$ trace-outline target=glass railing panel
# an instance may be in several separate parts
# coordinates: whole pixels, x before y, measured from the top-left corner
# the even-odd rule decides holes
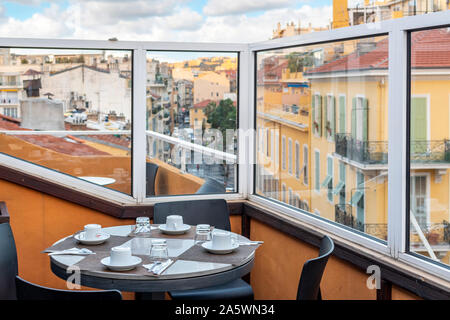
[[[148,51],[147,56],[147,81],[146,85],[147,97],[146,135],[147,141],[147,196],[220,193],[237,192],[237,143],[238,87],[238,53],[232,52]]]
[[[109,188],[131,195],[132,91],[132,51],[118,50],[94,50],[7,48],[3,52],[9,56],[0,67],[0,152],[24,160]]]
[[[450,179],[450,128],[449,124],[450,106],[450,28],[438,28],[411,32],[410,37],[410,72],[411,76],[409,114],[409,132],[410,176],[407,182],[409,186],[409,230],[408,235],[409,251],[442,263],[450,265],[450,218],[449,213]]]
[[[387,156],[388,40],[385,35],[358,39],[261,51],[257,53],[256,96],[256,139],[257,157],[255,173],[255,193],[286,204],[348,227],[383,241],[387,239]]]

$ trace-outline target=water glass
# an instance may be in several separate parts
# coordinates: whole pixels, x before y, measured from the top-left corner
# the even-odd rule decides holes
[[[203,243],[207,241],[211,241],[211,229],[210,225],[206,224],[200,224],[196,226],[196,232],[195,236],[194,241],[195,244],[199,244]]]
[[[231,243],[232,247],[237,246],[238,246],[239,242],[239,239],[237,234],[235,233],[231,233]]]
[[[168,252],[167,241],[162,239],[155,239],[157,240],[152,240],[152,242],[150,250],[150,259],[156,261],[163,261],[168,259]]]
[[[136,225],[134,231],[135,234],[150,234],[151,229],[149,217],[137,217],[136,220]]]

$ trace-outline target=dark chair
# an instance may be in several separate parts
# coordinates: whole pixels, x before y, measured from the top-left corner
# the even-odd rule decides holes
[[[299,283],[297,295],[297,300],[322,300],[320,289],[320,284],[323,274],[325,268],[328,260],[334,249],[334,244],[331,238],[324,236],[321,241],[319,252],[319,256],[316,258],[308,260],[303,266]]]
[[[231,229],[228,206],[225,200],[221,199],[215,199],[211,200],[201,200],[158,203],[154,205],[154,223],[159,224],[164,224],[168,215],[175,214],[182,215],[184,223],[192,225],[206,223],[220,229],[230,231]],[[170,296],[175,300],[210,300],[225,299],[229,300],[236,299],[253,300],[254,296],[251,286],[241,279],[237,279],[222,285],[190,290],[174,291],[169,292]]]
[[[156,164],[147,162],[146,165],[146,196],[154,196],[155,194],[155,185],[156,177],[159,166]]]
[[[17,297],[18,300],[49,300],[72,301],[83,301],[92,300],[96,301],[105,300],[122,300],[122,296],[119,290],[92,291],[86,291],[64,290],[54,289],[41,286],[31,283],[17,276],[15,278]]]
[[[35,285],[24,280],[17,276],[18,272],[17,256],[15,243],[12,231],[9,223],[2,223],[0,227],[0,300],[87,300],[121,300],[121,296],[120,292],[116,290],[106,291],[91,291],[87,292],[83,291],[58,290]]]
[[[16,293],[15,278],[18,273],[18,268],[16,248],[11,228],[9,223],[2,223],[0,226],[0,271],[0,300],[16,300]]]
[[[196,194],[221,194],[226,193],[226,190],[223,184],[214,179],[210,178],[206,178],[204,183],[202,185],[196,192]]]

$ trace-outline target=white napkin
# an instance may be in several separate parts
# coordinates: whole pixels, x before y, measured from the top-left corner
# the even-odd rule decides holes
[[[154,275],[159,275],[163,273],[173,262],[173,260],[169,259],[163,262],[155,262],[150,264],[144,265],[142,266],[144,267],[151,273]]]
[[[244,242],[239,242],[239,245],[255,245],[265,243],[262,241],[242,241]]]
[[[60,251],[55,251],[48,254],[49,256],[54,255],[86,255],[95,254],[94,252],[86,248],[74,248],[76,247]]]

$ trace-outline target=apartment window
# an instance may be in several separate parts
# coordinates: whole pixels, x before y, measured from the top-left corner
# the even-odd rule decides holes
[[[338,200],[339,205],[345,205],[346,197],[345,191],[346,171],[346,167],[345,163],[341,162],[339,164],[339,181],[333,191],[333,195],[339,195],[339,202]]]
[[[266,156],[269,157],[270,157],[270,139],[269,130],[271,129],[265,129],[266,135]]]
[[[282,201],[286,203],[286,184],[283,183],[282,186]]]
[[[292,188],[289,188],[289,199],[288,201],[290,205],[293,205],[294,201]]]
[[[285,170],[286,170],[286,138],[283,134],[282,139],[282,169]]]
[[[354,97],[352,105],[352,137],[358,141],[366,141],[368,137],[367,124],[368,126],[368,100],[363,97]]]
[[[298,141],[296,141],[295,144],[295,161],[294,159],[295,167],[295,175],[298,180],[300,177],[300,147]]]
[[[288,140],[288,170],[289,174],[291,174],[293,173],[292,168],[293,158],[292,160],[293,155],[292,144],[292,140],[290,137]]]
[[[317,149],[315,152],[315,167],[314,165],[315,171],[315,188],[316,192],[320,192],[320,153]]]
[[[312,111],[313,127],[313,131],[316,136],[321,136],[322,134],[322,98],[320,94],[314,94],[311,100],[312,102]]]
[[[333,159],[331,156],[327,156],[327,174],[324,180],[321,185],[321,188],[326,188],[327,190],[327,197],[328,201],[333,202],[333,196],[332,192],[333,186]]]
[[[277,129],[275,132],[275,168],[274,168],[277,172],[279,169],[279,132]]]
[[[334,139],[335,129],[335,97],[332,95],[327,95],[325,100],[324,106],[326,118],[325,116],[325,135],[328,140],[332,140]]]
[[[306,185],[308,185],[308,179],[309,169],[308,164],[309,158],[308,149],[308,145],[305,144],[303,147],[303,183]]]
[[[341,94],[339,97],[339,133],[346,133],[346,96]]]

